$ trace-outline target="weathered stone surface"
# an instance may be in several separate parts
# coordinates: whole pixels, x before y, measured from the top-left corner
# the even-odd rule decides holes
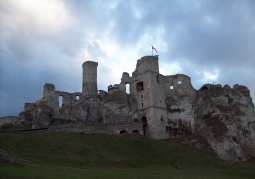
[[[89,104],[85,101],[82,102],[81,100],[77,102],[80,102],[74,105],[74,114],[73,116],[77,118],[81,119],[82,122],[87,123],[89,112]]]
[[[97,123],[98,125],[100,118],[99,109],[95,107],[91,107],[90,109],[89,107],[89,115],[87,120],[86,123]]]
[[[171,128],[178,128],[183,127],[185,128],[192,133],[192,131],[195,131],[194,124],[194,115],[193,100],[188,96],[173,96],[175,97],[170,97],[166,98],[166,102],[168,113],[167,112],[168,123]]]
[[[52,119],[54,116],[54,110],[50,107],[46,105],[40,105],[35,108],[37,112],[38,113],[35,113],[33,118],[32,125],[32,129],[42,128],[49,127],[52,123]]]
[[[235,85],[233,89],[226,87],[222,88],[218,86],[212,87],[209,89],[199,92],[198,97],[197,115],[196,128],[207,140],[211,144],[212,148],[216,151],[220,158],[230,161],[245,161],[249,159],[249,156],[255,156],[255,113],[255,109],[253,104],[249,95],[249,91],[246,87]]]
[[[143,125],[140,123],[129,123],[119,124],[121,123],[113,124],[109,124],[103,123],[105,124],[73,124],[56,126],[52,126],[47,130],[50,132],[74,132],[85,133],[89,133],[110,134],[108,135],[117,134],[135,134],[135,135],[139,134],[143,134]]]
[[[44,88],[43,97],[34,103],[25,103],[24,110],[15,118],[0,118],[0,130],[17,130],[45,128],[51,127],[56,131],[81,132],[116,133],[127,135],[139,132],[147,138],[158,139],[162,139],[174,137],[186,137],[197,131],[204,137],[216,152],[221,159],[232,161],[245,161],[251,156],[255,156],[255,110],[250,96],[250,92],[248,88],[237,84],[232,88],[228,85],[212,84],[205,84],[199,90],[195,90],[192,85],[190,77],[184,74],[180,74],[165,76],[159,73],[158,56],[145,56],[138,60],[134,72],[130,76],[126,71],[122,75],[120,84],[108,85],[108,92],[101,90],[97,91],[97,62],[88,61],[83,63],[82,92],[77,92],[71,93],[60,91],[56,91],[53,84],[45,83]],[[200,149],[205,147],[196,142],[195,147]]]
[[[9,131],[13,130],[14,123],[15,124],[16,124],[20,122],[20,120],[18,116],[8,116],[4,117],[1,117],[0,120],[0,131]]]
[[[137,103],[135,99],[132,96],[128,95],[123,91],[116,91],[109,95],[108,95],[104,105],[105,115],[104,113],[106,123],[122,123],[133,122],[134,114],[137,109]]]

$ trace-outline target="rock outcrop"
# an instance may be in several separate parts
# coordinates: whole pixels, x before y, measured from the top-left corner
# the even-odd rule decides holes
[[[238,161],[245,161],[249,159],[249,155],[255,157],[255,109],[251,99],[249,90],[247,87],[239,85],[234,85],[232,90],[227,84],[223,88],[219,85],[214,85],[209,88],[205,89],[198,92],[197,100],[196,113],[196,129],[209,143],[216,152],[220,158],[225,160],[237,162]]]

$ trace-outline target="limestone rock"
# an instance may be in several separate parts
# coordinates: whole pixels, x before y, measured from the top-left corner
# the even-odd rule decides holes
[[[49,127],[52,123],[52,119],[54,115],[54,110],[50,107],[46,105],[40,105],[39,107],[38,105],[35,111],[37,111],[37,112],[34,116],[32,123],[32,127],[33,129]]]
[[[167,116],[169,124],[172,127],[177,127],[178,129],[178,122],[182,124],[184,127],[189,128],[191,127],[194,132],[194,112],[193,103],[192,99],[188,96],[185,96],[183,95],[181,96],[168,97],[166,100],[167,109],[168,111]]]
[[[222,89],[220,86],[214,86],[209,89],[200,91],[198,95],[197,108],[197,114],[196,129],[205,137],[212,147],[217,153],[219,157],[225,160],[232,161],[245,161],[249,159],[249,156],[255,156],[255,110],[254,106],[250,97],[249,91],[245,86],[235,85],[233,89],[232,89],[225,85]]]

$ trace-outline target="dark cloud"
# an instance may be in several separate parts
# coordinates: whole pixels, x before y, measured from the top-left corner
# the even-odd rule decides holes
[[[98,61],[98,88],[106,90],[108,85],[120,82],[122,70],[131,73],[135,68],[136,60],[142,56],[151,54],[151,43],[155,46],[159,53],[160,65],[165,74],[182,73],[190,76],[194,87],[198,89],[205,83],[210,83],[214,82],[233,85],[237,83],[248,86],[251,91],[251,95],[255,99],[255,86],[254,82],[255,74],[255,25],[254,21],[255,13],[255,4],[253,0],[234,1],[212,1],[192,0],[174,1],[160,0],[156,1],[138,0],[121,1],[103,0],[98,1],[82,0],[71,1],[63,0],[42,1],[42,0],[18,2],[14,0],[0,1],[0,18],[1,22],[0,31],[0,49],[35,68],[29,67],[1,52],[0,57],[0,116],[11,115],[17,115],[23,108],[24,102],[33,102],[42,97],[42,90],[45,82],[56,84],[57,90],[70,92],[81,91],[82,79],[82,63],[87,60]]]

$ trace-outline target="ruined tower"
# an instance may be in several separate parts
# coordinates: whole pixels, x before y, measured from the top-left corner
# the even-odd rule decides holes
[[[98,64],[97,62],[89,61],[87,61],[82,64],[83,69],[83,77],[82,94],[82,98],[96,98],[97,96],[97,68]]]
[[[158,56],[146,56],[141,58],[141,59],[137,61],[136,69],[132,75],[136,80],[135,88],[136,98],[138,102],[138,115],[140,119],[144,126],[144,134],[152,138],[157,139],[167,138],[165,131],[166,125],[167,115],[165,101],[165,96],[164,87],[165,85],[164,80],[164,76],[159,73]]]
[[[48,98],[46,97],[53,96],[55,93],[55,85],[48,83],[47,82],[44,86],[43,95],[43,97]]]
[[[136,68],[131,77],[130,78],[128,73],[123,73],[120,86],[120,90],[125,90],[125,85],[130,83],[130,94],[135,96],[138,104],[138,111],[137,109],[138,120],[143,123],[143,134],[151,138],[160,139],[167,138],[166,131],[165,133],[167,118],[167,113],[165,101],[165,85],[164,76],[159,73],[158,56],[145,56],[138,60],[137,61]]]

